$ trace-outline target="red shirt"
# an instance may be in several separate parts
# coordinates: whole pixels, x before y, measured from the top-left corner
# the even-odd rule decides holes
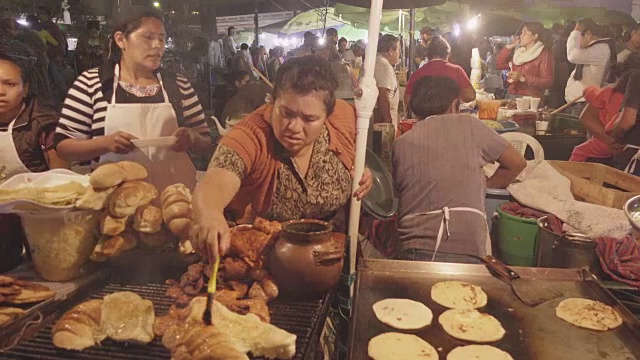
[[[454,80],[457,84],[461,92],[472,85],[469,78],[464,70],[459,66],[443,60],[436,59],[429,62],[412,74],[407,85],[406,94],[410,96],[415,82],[422,78],[427,76],[444,77],[448,77]]]
[[[613,86],[602,88],[592,86],[584,89],[584,97],[591,105],[599,110],[599,118],[601,122],[605,127],[606,131],[610,131],[613,127],[617,118],[616,116],[620,111],[624,98],[624,93],[616,92]]]

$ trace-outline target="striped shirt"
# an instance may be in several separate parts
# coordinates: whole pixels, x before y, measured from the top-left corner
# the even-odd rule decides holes
[[[98,67],[84,72],[77,78],[69,91],[65,100],[56,132],[56,144],[65,139],[90,139],[105,135],[105,120],[108,106],[112,99],[105,99],[99,77]],[[182,127],[188,127],[196,129],[201,135],[210,136],[209,130],[201,104],[194,90],[188,80],[181,75],[177,75],[177,83],[182,95],[182,102],[183,120],[178,125]]]

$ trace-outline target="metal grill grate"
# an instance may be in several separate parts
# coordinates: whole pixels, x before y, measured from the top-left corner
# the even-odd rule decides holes
[[[0,354],[0,359],[29,359],[48,360],[71,359],[96,359],[121,360],[130,359],[148,360],[170,359],[170,353],[162,344],[159,338],[146,345],[119,343],[107,339],[99,346],[95,346],[80,352],[68,351],[56,348],[52,342],[51,331],[53,324],[49,324],[42,329],[33,337],[21,343],[9,351]],[[299,360],[304,359],[315,329],[318,325],[323,309],[323,300],[299,302],[291,302],[276,300],[270,304],[272,319],[272,324],[297,335],[296,352],[294,359]],[[164,294],[168,287],[164,285],[123,285],[111,284],[94,294],[89,298],[101,298],[108,294],[121,291],[131,291],[154,303],[156,314],[160,316],[166,314],[173,301]]]

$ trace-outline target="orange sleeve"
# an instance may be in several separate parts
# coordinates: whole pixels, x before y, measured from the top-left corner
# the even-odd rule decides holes
[[[218,144],[224,145],[238,154],[244,162],[247,174],[252,172],[255,166],[259,164],[259,157],[268,152],[267,136],[269,124],[263,119],[264,106],[252,113],[239,123],[233,127],[231,131],[222,137]]]
[[[355,154],[356,122],[356,114],[355,107],[343,100],[337,98],[334,111],[328,119],[328,127],[330,132],[330,136],[335,138],[330,140],[330,148],[337,151],[338,156],[347,168],[351,168],[353,165]]]
[[[586,101],[590,103],[594,107],[600,109],[604,108],[607,102],[610,95],[606,90],[606,88],[603,89],[596,86],[589,86],[583,91],[583,95]]]

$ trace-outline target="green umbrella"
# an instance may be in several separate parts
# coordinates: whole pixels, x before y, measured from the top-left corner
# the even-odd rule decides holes
[[[339,16],[334,15],[334,8],[327,7],[326,22],[325,24],[324,8],[311,10],[299,14],[293,18],[282,28],[281,33],[290,34],[332,27],[338,27],[346,24],[347,22],[340,19]]]

